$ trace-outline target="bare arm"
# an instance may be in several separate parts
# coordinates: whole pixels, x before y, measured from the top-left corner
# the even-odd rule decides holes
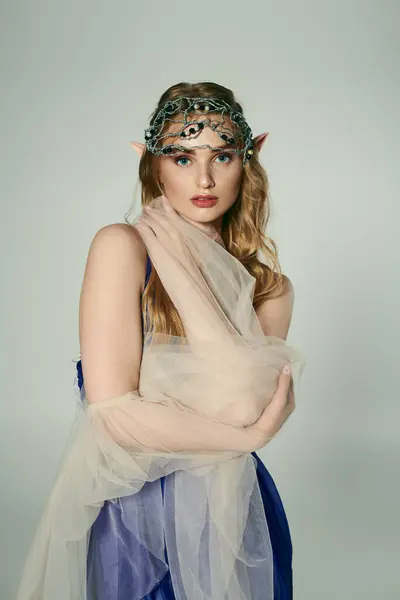
[[[288,333],[292,317],[294,302],[294,289],[290,280],[287,276],[283,275],[283,285],[279,293],[265,300],[258,307],[256,311],[257,316],[264,333],[267,336],[276,336],[286,340]]]
[[[84,374],[86,398],[92,404],[122,397],[138,388],[140,367],[142,355],[141,290],[145,274],[145,247],[134,228],[123,224],[114,224],[101,229],[94,238],[90,248],[81,292],[79,318],[79,331],[82,366]],[[120,443],[154,447],[154,432],[148,430],[145,423],[157,423],[157,441],[159,449],[164,449],[167,444],[170,451],[252,451],[266,444],[266,437],[258,430],[248,427],[238,427],[216,422],[199,415],[170,411],[165,406],[147,401],[142,395],[139,402],[133,395],[128,404],[113,404],[125,408],[107,414],[108,430]],[[171,437],[175,440],[171,448]],[[171,432],[179,433],[171,436]]]

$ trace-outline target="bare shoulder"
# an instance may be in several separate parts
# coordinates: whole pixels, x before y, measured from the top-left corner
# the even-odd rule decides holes
[[[294,288],[292,283],[290,279],[287,275],[283,274],[282,275],[282,283],[278,292],[274,297],[285,297],[293,300],[294,302]]]
[[[133,269],[137,278],[137,282],[141,288],[144,282],[146,267],[146,247],[139,233],[136,228],[129,224],[123,223],[114,223],[102,227],[96,232],[90,245],[88,256],[87,266],[94,262],[104,266],[115,261],[125,265],[129,264]]]
[[[282,273],[282,282],[280,288],[271,296],[266,299],[257,307],[256,312],[258,318],[265,335],[276,336],[286,340],[292,318],[294,303],[294,287],[289,277]]]
[[[97,231],[93,239],[92,243],[101,244],[105,243],[109,244],[113,240],[117,240],[117,244],[121,240],[121,244],[129,245],[135,248],[139,254],[145,255],[146,252],[145,245],[139,233],[135,227],[126,223],[115,223],[113,224],[105,225]]]

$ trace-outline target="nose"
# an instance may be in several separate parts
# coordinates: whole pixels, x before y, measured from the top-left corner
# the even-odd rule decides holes
[[[203,189],[209,189],[214,187],[215,183],[213,179],[210,171],[210,167],[206,164],[198,164],[196,175],[196,184],[198,188]]]

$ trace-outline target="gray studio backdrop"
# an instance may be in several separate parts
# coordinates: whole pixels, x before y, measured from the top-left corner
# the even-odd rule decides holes
[[[131,206],[139,162],[129,140],[141,140],[149,115],[163,90],[178,81],[212,80],[234,89],[255,133],[271,132],[261,156],[270,176],[272,203],[271,235],[278,245],[283,271],[292,279],[297,297],[288,341],[302,349],[308,361],[294,414],[281,432],[260,454],[276,483],[284,503],[293,537],[295,600],[394,600],[400,598],[399,550],[399,314],[399,149],[399,3],[394,1],[216,2],[189,3],[171,2],[22,0],[1,3],[1,245],[2,255],[1,525],[0,598],[13,600],[20,570],[49,491],[70,429],[76,402],[73,390],[74,360],[78,354],[78,300],[88,248],[95,232],[105,224],[121,221]]]

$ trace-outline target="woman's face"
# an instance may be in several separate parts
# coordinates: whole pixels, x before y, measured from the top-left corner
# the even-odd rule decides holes
[[[221,233],[222,217],[237,199],[243,174],[242,155],[231,151],[213,151],[208,148],[193,148],[191,147],[206,144],[212,147],[221,147],[223,143],[217,133],[207,126],[200,131],[198,136],[191,139],[179,139],[179,144],[185,147],[187,151],[175,151],[170,155],[160,155],[158,178],[159,182],[163,187],[163,192],[175,210],[195,225],[212,225]],[[194,205],[190,198],[197,195],[212,195],[218,199],[212,207],[202,207]],[[172,143],[176,142],[176,138],[166,138],[166,143]],[[170,131],[174,129],[178,130],[177,126],[172,126]]]

